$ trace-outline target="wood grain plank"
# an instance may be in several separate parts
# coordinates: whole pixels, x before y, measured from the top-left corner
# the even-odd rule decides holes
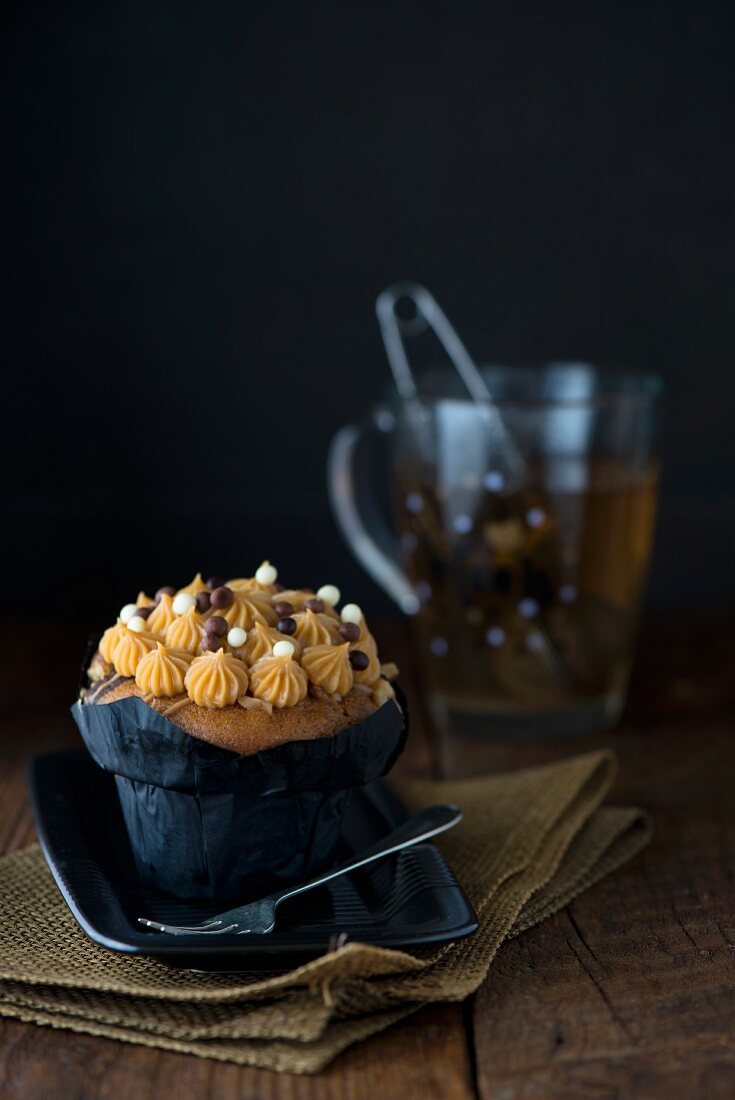
[[[634,701],[634,716],[618,733],[594,741],[617,750],[622,768],[614,799],[646,806],[654,814],[654,843],[628,867],[602,882],[552,919],[502,948],[487,982],[476,995],[473,1016],[479,1091],[482,1100],[591,1097],[656,1098],[735,1095],[735,732],[727,709],[729,688],[701,690],[700,684],[728,683],[727,656],[732,650],[729,637],[720,648],[709,644],[706,678],[697,679],[697,659],[687,662],[686,679],[693,677],[693,691],[675,693],[663,710],[646,711],[645,698]],[[571,747],[558,744],[482,747],[483,766],[501,768],[560,756]],[[687,651],[675,637],[653,662],[671,666],[671,645],[684,657]],[[451,765],[459,770],[463,758],[454,745]],[[712,661],[719,661],[719,672],[713,676]]]
[[[401,1024],[350,1049],[323,1073],[308,1077],[278,1074],[59,1031],[36,1029],[20,1023],[0,1020],[0,1096],[34,1100],[53,1096],[55,1100],[158,1100],[175,1096],[232,1100],[376,1100],[410,1100],[440,1097],[444,1100],[467,1100],[475,1095],[472,1087],[460,1005],[428,1007]],[[56,1079],[55,1091],[50,1091],[50,1082]]]

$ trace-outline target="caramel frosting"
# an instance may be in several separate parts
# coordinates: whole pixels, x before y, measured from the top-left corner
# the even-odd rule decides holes
[[[292,615],[297,624],[294,636],[304,648],[337,643],[341,640],[336,622],[333,618],[322,612],[315,612],[308,609]]]
[[[271,655],[275,644],[279,641],[288,640],[295,648],[297,657],[301,652],[301,645],[292,638],[280,632],[276,628],[265,626],[257,621],[248,634],[247,640],[237,653],[248,666],[252,666],[263,657]]]
[[[197,705],[211,709],[224,707],[235,704],[240,696],[244,696],[248,686],[248,672],[242,661],[221,649],[213,653],[206,653],[193,660],[185,676],[185,688],[190,699]]]
[[[183,693],[185,689],[185,677],[192,660],[191,655],[185,651],[168,648],[158,641],[156,649],[149,652],[139,662],[135,676],[136,685],[143,691],[149,693],[155,697],[168,697]]]
[[[315,592],[307,589],[285,589],[276,593],[272,598],[273,603],[286,602],[290,603],[296,612],[303,611],[308,600],[315,598]]]
[[[280,602],[289,602],[293,607],[295,612],[301,612],[305,611],[307,602],[317,598],[313,590],[305,589],[285,589],[272,596],[272,601],[274,605]],[[319,613],[327,616],[339,625],[339,615],[328,603],[324,603],[324,611]]]
[[[233,592],[234,599],[229,607],[215,612],[226,620],[229,628],[238,627],[249,631],[256,623],[266,626],[275,624],[277,617],[269,599],[259,592],[249,590]]]
[[[318,645],[305,649],[302,659],[302,665],[312,683],[324,689],[327,693],[345,695],[350,691],[353,685],[354,674],[349,659],[350,644],[346,642],[341,645]]]
[[[248,591],[246,595],[241,597],[246,599],[257,607],[260,612],[267,621],[269,625],[273,625],[277,620],[278,617],[274,609],[274,605],[268,592],[259,588]]]
[[[146,632],[137,632],[123,625],[120,629],[120,635],[113,649],[111,661],[117,673],[123,676],[135,677],[138,665],[143,657],[155,647],[157,640],[154,636]]]
[[[124,628],[122,620],[118,619],[116,624],[105,631],[101,638],[98,646],[98,650],[105,662],[112,664],[114,650],[121,638]]]
[[[152,633],[157,634],[164,637],[169,626],[178,618],[173,610],[173,599],[168,593],[162,594],[158,603],[153,609],[146,622],[147,630]]]
[[[277,708],[292,707],[305,698],[308,690],[308,680],[304,669],[293,659],[293,655],[289,654],[279,657],[269,655],[262,658],[250,669],[250,690],[255,697],[270,703]]]
[[[381,676],[381,666],[378,657],[377,646],[375,640],[368,630],[364,618],[360,624],[360,638],[355,642],[350,644],[350,651],[361,651],[367,655],[369,663],[365,669],[354,673],[355,682],[359,684],[371,684]]]
[[[197,573],[190,583],[177,591],[176,595],[183,593],[196,596],[203,591],[209,591],[208,587],[202,578],[201,573]]]
[[[262,584],[253,576],[248,578],[235,578],[226,582],[227,587],[236,592],[254,592],[266,595],[270,597],[279,595],[278,590],[275,584]]]
[[[269,715],[273,710],[295,706],[307,697],[306,709],[315,701],[346,699],[345,714],[350,714],[350,701],[360,696],[360,707],[380,706],[394,695],[390,683],[397,673],[396,665],[380,663],[376,644],[358,605],[343,601],[339,588],[331,583],[312,589],[289,589],[278,584],[278,569],[265,559],[251,577],[237,577],[223,584],[213,577],[209,586],[199,572],[184,588],[162,587],[154,599],[141,589],[135,603],[125,604],[116,623],[107,629],[87,671],[90,684],[97,685],[126,678],[135,678],[137,690],[154,705],[157,698],[174,699],[173,705],[219,708],[237,704]]]
[[[203,634],[203,618],[193,606],[183,615],[175,618],[166,630],[165,637],[166,647],[184,650],[194,656],[199,650]]]

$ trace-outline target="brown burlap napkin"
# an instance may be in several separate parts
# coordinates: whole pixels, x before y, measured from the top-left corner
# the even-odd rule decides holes
[[[413,808],[441,801],[457,802],[465,814],[460,826],[440,839],[440,846],[477,911],[480,925],[475,935],[455,944],[408,952],[350,942],[288,973],[205,975],[176,970],[151,959],[113,954],[94,945],[80,930],[64,904],[36,845],[0,860],[0,1014],[36,1023],[293,1073],[317,1072],[347,1046],[378,1031],[430,1002],[463,999],[481,984],[503,940],[539,922],[641,849],[650,837],[650,825],[642,811],[599,807],[615,776],[613,754],[597,752],[526,771],[448,783],[426,782],[397,785],[402,799]]]

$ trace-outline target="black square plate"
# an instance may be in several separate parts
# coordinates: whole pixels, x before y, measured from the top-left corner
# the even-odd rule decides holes
[[[341,933],[349,940],[396,948],[442,943],[467,936],[477,928],[477,919],[465,895],[437,848],[429,844],[418,845],[279,905],[276,931],[264,936],[179,937],[154,932],[137,923],[138,915],[176,924],[191,923],[233,906],[234,902],[183,901],[144,886],[137,879],[112,777],[100,769],[83,749],[39,756],[30,767],[29,781],[36,828],[48,866],[75,919],[92,940],[114,951],[157,956],[172,964],[210,970],[278,968],[279,957],[294,966],[296,960],[322,953]],[[384,783],[379,781],[353,794],[343,826],[344,857],[376,842],[405,817],[405,809]]]

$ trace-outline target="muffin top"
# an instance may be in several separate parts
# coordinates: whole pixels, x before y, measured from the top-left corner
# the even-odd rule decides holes
[[[287,731],[321,712],[364,717],[395,696],[390,682],[398,672],[394,665],[381,665],[376,644],[360,608],[352,602],[341,605],[341,593],[333,583],[316,589],[284,588],[273,565],[265,560],[251,577],[202,579],[201,573],[183,587],[163,586],[151,597],[141,590],[135,601],[122,606],[116,622],[105,631],[88,669],[89,686],[81,694],[85,704],[103,703],[134,694],[195,735],[213,739],[210,731],[228,727],[245,728],[232,712],[257,711],[257,726],[263,736],[269,724]],[[324,731],[333,732],[334,720]],[[311,735],[318,735],[318,721]]]

